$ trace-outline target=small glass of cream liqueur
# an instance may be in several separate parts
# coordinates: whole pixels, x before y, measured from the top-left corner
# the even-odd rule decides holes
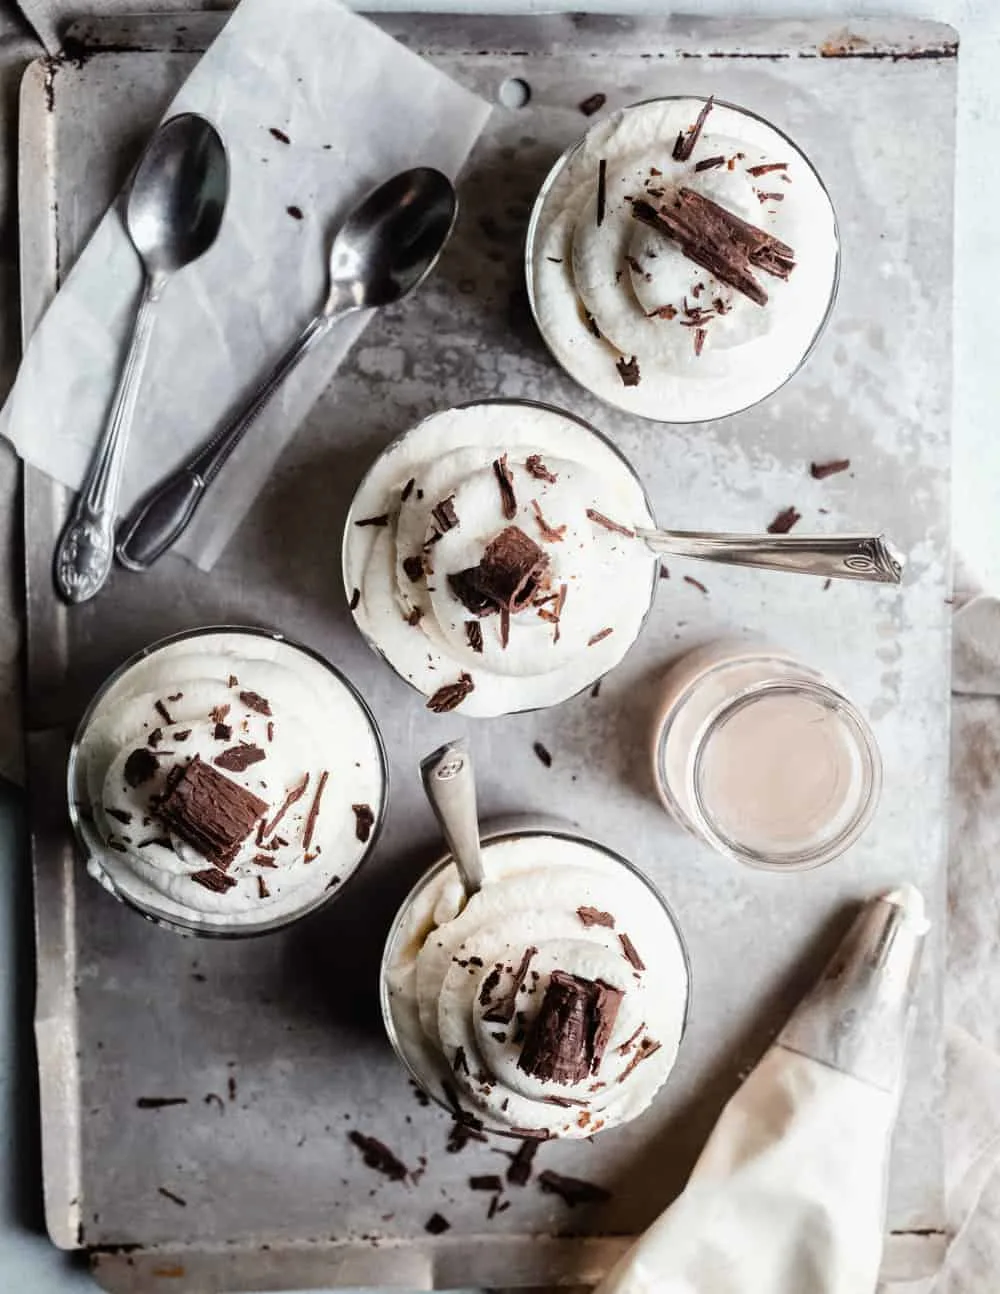
[[[822,675],[781,650],[764,644],[723,640],[690,652],[671,666],[664,677],[653,737],[654,776],[661,800],[679,823],[721,853],[752,866],[775,870],[813,868],[836,858],[859,838],[874,814],[881,788],[881,759],[873,733],[858,709]]]

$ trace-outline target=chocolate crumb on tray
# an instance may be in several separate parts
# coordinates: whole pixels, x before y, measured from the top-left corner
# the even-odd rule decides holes
[[[524,1187],[530,1179],[532,1173],[533,1163],[538,1151],[540,1143],[537,1139],[524,1139],[515,1154],[511,1157],[511,1161],[506,1173],[506,1179],[509,1184]]]
[[[848,471],[851,465],[851,459],[846,458],[827,461],[822,463],[812,462],[810,466],[810,475],[817,480],[822,480],[832,475]]]
[[[606,94],[599,92],[595,92],[580,102],[578,106],[581,113],[585,116],[589,117],[597,113],[604,105],[606,101]]]
[[[696,578],[689,575],[684,575],[683,580],[686,583],[697,589],[703,594],[707,596],[708,594],[708,589],[706,585]]]
[[[533,751],[542,764],[547,768],[551,767],[553,762],[551,754],[544,744],[539,741],[533,742]]]
[[[605,1188],[585,1180],[563,1175],[550,1170],[545,1170],[538,1175],[538,1184],[543,1192],[557,1195],[571,1208],[579,1204],[602,1203],[612,1198],[612,1193]]]
[[[409,1171],[404,1163],[380,1140],[352,1129],[348,1134],[348,1139],[361,1151],[365,1165],[382,1174],[392,1181],[402,1181],[406,1179]]]
[[[469,1186],[471,1190],[478,1191],[500,1192],[503,1188],[503,1183],[501,1177],[497,1174],[482,1174],[469,1177]]]
[[[431,696],[427,703],[427,708],[438,714],[447,713],[457,708],[474,689],[474,683],[469,673],[463,672],[457,682],[444,685]]]
[[[793,506],[789,506],[778,513],[767,527],[767,533],[776,535],[787,534],[801,519],[801,513]]]
[[[435,1212],[427,1221],[424,1228],[426,1232],[432,1235],[439,1235],[451,1229],[451,1224],[442,1214]]]

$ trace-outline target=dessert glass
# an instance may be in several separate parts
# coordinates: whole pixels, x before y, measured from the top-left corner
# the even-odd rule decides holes
[[[730,416],[764,400],[799,371],[820,337],[834,305],[839,277],[839,231],[828,192],[808,158],[782,131],[759,115],[737,105],[691,96],[667,96],[630,105],[597,122],[558,159],[540,189],[529,224],[525,256],[526,290],[539,331],[557,363],[586,389],[614,406],[661,423],[694,423]],[[784,249],[781,280],[753,269],[769,300],[763,307],[734,291],[689,260],[691,286],[677,288],[679,258],[663,259],[667,238],[620,216],[638,195],[658,203],[672,199],[674,185],[696,190],[778,241]],[[712,102],[690,156],[678,161],[670,155],[675,139],[692,134],[692,125]],[[597,262],[589,243],[597,234],[577,235],[603,225],[604,250]],[[606,336],[597,315],[602,301],[606,308]]]
[[[859,710],[823,676],[786,653],[763,644],[723,641],[689,652],[667,670],[654,728],[652,754],[655,783],[665,806],[680,824],[724,855],[758,868],[782,871],[814,868],[838,856],[857,840],[873,818],[881,788],[881,760],[875,737]]]
[[[690,999],[690,964],[681,931],[664,897],[632,863],[609,849],[549,819],[524,819],[495,825],[482,837],[487,886],[467,902],[450,855],[441,859],[422,876],[401,906],[386,940],[379,990],[385,1028],[396,1054],[428,1096],[452,1111],[460,1124],[502,1135],[577,1138],[632,1120],[646,1109],[671,1071],[685,1029]],[[580,1090],[526,1079],[516,1064],[521,1046],[529,1039],[554,968],[622,989],[622,1003],[602,1062]],[[497,971],[501,991],[517,984],[508,980],[516,965],[524,984],[516,998],[518,1011],[506,1029],[484,1021],[482,1005]]]
[[[182,934],[221,938],[254,936],[278,930],[333,901],[376,846],[382,827],[388,795],[388,766],[380,732],[365,701],[349,681],[318,653],[275,632],[246,626],[215,626],[179,633],[156,642],[127,659],[101,686],[81,719],[70,750],[67,775],[70,822],[90,874],[117,899],[153,923]],[[158,818],[155,798],[143,816],[106,801],[120,795],[136,795],[135,786],[113,776],[125,748],[139,748],[148,762],[177,757],[176,768],[205,745],[206,734],[213,740],[206,763],[218,752],[259,742],[266,754],[243,768],[230,766],[231,781],[254,785],[267,810],[259,819],[257,836],[247,835],[226,867],[237,881],[219,891],[188,883],[192,869],[218,870]],[[326,744],[319,753],[323,771],[298,762],[317,754],[303,712],[322,719],[324,703],[336,712],[337,740],[349,756]],[[143,846],[157,849],[162,871],[138,854]],[[259,827],[269,821],[272,840],[262,842]],[[226,898],[235,889],[238,903],[227,911]],[[254,681],[268,688],[270,698],[253,690]],[[295,769],[280,788],[274,778]],[[275,813],[283,807],[280,838]],[[169,725],[158,706],[168,705]],[[271,782],[257,776],[267,769]]]
[[[570,413],[535,401],[500,399],[471,402],[435,413],[395,439],[379,456],[358,487],[345,524],[342,558],[345,592],[356,623],[371,647],[406,681],[429,698],[429,708],[482,717],[545,708],[584,691],[622,660],[645,624],[657,586],[658,560],[630,530],[611,531],[588,519],[580,491],[596,488],[609,513],[627,526],[653,525],[650,504],[637,474],[618,449],[594,427]],[[510,651],[498,649],[498,617],[480,620],[480,654],[470,654],[464,636],[457,645],[441,633],[438,607],[447,572],[474,563],[483,551],[479,542],[505,528],[491,463],[502,448],[516,477],[517,524],[543,547],[555,573],[590,542],[600,564],[589,591],[592,603],[580,598],[571,567],[556,667],[547,655],[560,640],[552,623],[552,606],[539,605],[537,619],[530,608],[510,618]],[[450,498],[467,519],[463,530],[460,517],[443,543],[424,543],[427,508]],[[568,542],[547,542],[541,523],[559,519],[557,498],[566,488],[573,494]],[[473,685],[452,704],[437,705],[435,695],[454,686],[463,676]],[[452,538],[462,541],[471,530],[466,560],[449,563],[445,549]],[[519,636],[529,620],[534,636],[523,672],[518,664]],[[552,463],[551,480],[527,474],[527,462]],[[457,610],[467,630],[475,618],[453,601],[444,614]],[[432,586],[433,570],[418,567],[423,553],[441,569]],[[591,615],[572,638],[573,616]],[[554,573],[548,602],[552,604],[560,576]],[[415,556],[417,574],[404,573]]]

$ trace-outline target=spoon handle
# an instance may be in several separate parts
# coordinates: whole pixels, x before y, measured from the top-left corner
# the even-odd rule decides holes
[[[441,828],[468,897],[481,890],[485,881],[472,761],[465,740],[460,740],[441,747],[423,759],[420,766],[424,788]]]
[[[55,582],[60,595],[69,603],[78,604],[93,598],[105,583],[111,570],[117,505],[129,435],[135,411],[141,375],[147,358],[154,317],[154,308],[162,285],[147,275],[135,318],[129,347],[114,396],[110,413],[86,478],[56,549],[54,567]]]
[[[733,565],[806,574],[824,577],[899,585],[902,577],[902,562],[884,537],[855,534],[837,535],[745,535],[639,529],[637,533],[653,551]]]
[[[118,533],[117,556],[122,565],[133,571],[144,571],[176,543],[190,522],[206,490],[277,390],[307,354],[326,333],[336,315],[323,313],[314,318],[276,363],[243,406],[213,434],[211,438],[139,502],[123,521]]]

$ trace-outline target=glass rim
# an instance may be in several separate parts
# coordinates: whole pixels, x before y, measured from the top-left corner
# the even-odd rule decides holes
[[[341,575],[345,597],[350,605],[355,587],[348,580],[348,550],[356,500],[378,463],[406,438],[432,420],[446,413],[496,405],[541,409],[575,423],[610,449],[628,471],[640,490],[648,512],[656,525],[656,512],[641,477],[624,452],[608,435],[579,415],[557,405],[524,397],[499,396],[475,399],[448,406],[431,412],[396,435],[380,450],[364,473],[354,491],[344,524],[341,543]],[[607,670],[570,695],[548,705],[505,711],[495,715],[466,716],[476,721],[486,721],[512,714],[536,713],[563,704],[585,693],[611,670]],[[399,679],[419,695],[426,698],[427,694],[401,672],[372,637],[359,625],[352,610],[350,618],[368,646]],[[626,656],[645,630],[654,605],[659,583],[659,554],[650,550],[651,577],[649,601],[633,641],[626,650]]]
[[[135,652],[118,665],[102,682],[85,709],[75,729],[67,760],[66,782],[68,814],[76,845],[86,859],[99,869],[98,883],[115,899],[151,923],[181,935],[207,939],[230,940],[258,937],[277,932],[325,908],[337,900],[367,862],[380,839],[386,818],[390,789],[389,765],[381,730],[367,701],[349,678],[318,651],[280,631],[256,626],[223,623],[174,632],[158,639]],[[302,652],[335,676],[361,708],[374,738],[378,757],[382,794],[379,809],[364,851],[351,873],[334,888],[321,894],[313,903],[296,912],[251,926],[227,926],[203,925],[198,919],[188,922],[176,915],[167,915],[151,910],[119,887],[97,857],[84,832],[75,793],[75,773],[81,742],[98,706],[113,686],[135,665],[176,642],[223,633],[251,635],[270,639]]]
[[[804,871],[822,866],[844,853],[861,835],[869,824],[878,806],[882,785],[882,763],[880,750],[870,726],[855,704],[835,687],[817,675],[813,678],[764,680],[747,686],[715,707],[699,727],[692,741],[693,757],[689,759],[685,777],[696,832],[719,852],[751,867],[772,871]],[[786,854],[757,850],[743,844],[723,828],[707,805],[702,786],[703,763],[709,742],[727,721],[762,698],[783,693],[811,698],[835,713],[851,734],[862,765],[861,774],[862,782],[857,804],[847,822],[833,835],[814,846],[791,850]]]
[[[542,325],[536,300],[534,264],[535,243],[541,218],[552,189],[573,156],[583,145],[591,132],[609,118],[596,122],[560,154],[544,178],[534,201],[526,233],[524,257],[525,284],[530,308],[539,335],[557,367],[590,394],[606,405],[658,425],[697,426],[734,417],[755,407],[773,396],[798,374],[816,348],[828,325],[839,293],[842,264],[842,242],[837,212],[828,188],[808,154],[783,130],[762,114],[738,104],[712,96],[692,94],[654,96],[633,102],[615,110],[611,115],[620,115],[658,103],[692,100],[704,103],[711,98],[714,105],[726,108],[757,121],[771,129],[800,156],[815,178],[828,203],[833,222],[835,249],[833,272],[827,304],[808,344],[796,364],[782,380],[767,393],[723,414],[700,418],[669,419],[639,412],[611,400],[568,369],[556,354]]]
[[[686,976],[684,1005],[677,1045],[678,1056],[689,1026],[692,998],[692,967],[689,949],[678,919],[670,903],[659,888],[639,866],[610,847],[567,825],[529,825],[485,828],[480,841],[484,847],[510,839],[542,836],[584,844],[624,867],[646,886],[663,910],[678,941]],[[388,984],[391,956],[397,943],[403,922],[412,903],[425,888],[453,863],[453,854],[447,851],[421,874],[407,893],[394,916],[386,937],[379,969],[379,1004],[385,1031],[393,1051],[419,1089],[438,1105],[454,1114],[454,1109],[443,1094],[428,1089],[416,1066],[412,1064],[400,1039],[393,1014]],[[484,1126],[483,1130],[491,1135],[519,1136],[510,1129]]]

